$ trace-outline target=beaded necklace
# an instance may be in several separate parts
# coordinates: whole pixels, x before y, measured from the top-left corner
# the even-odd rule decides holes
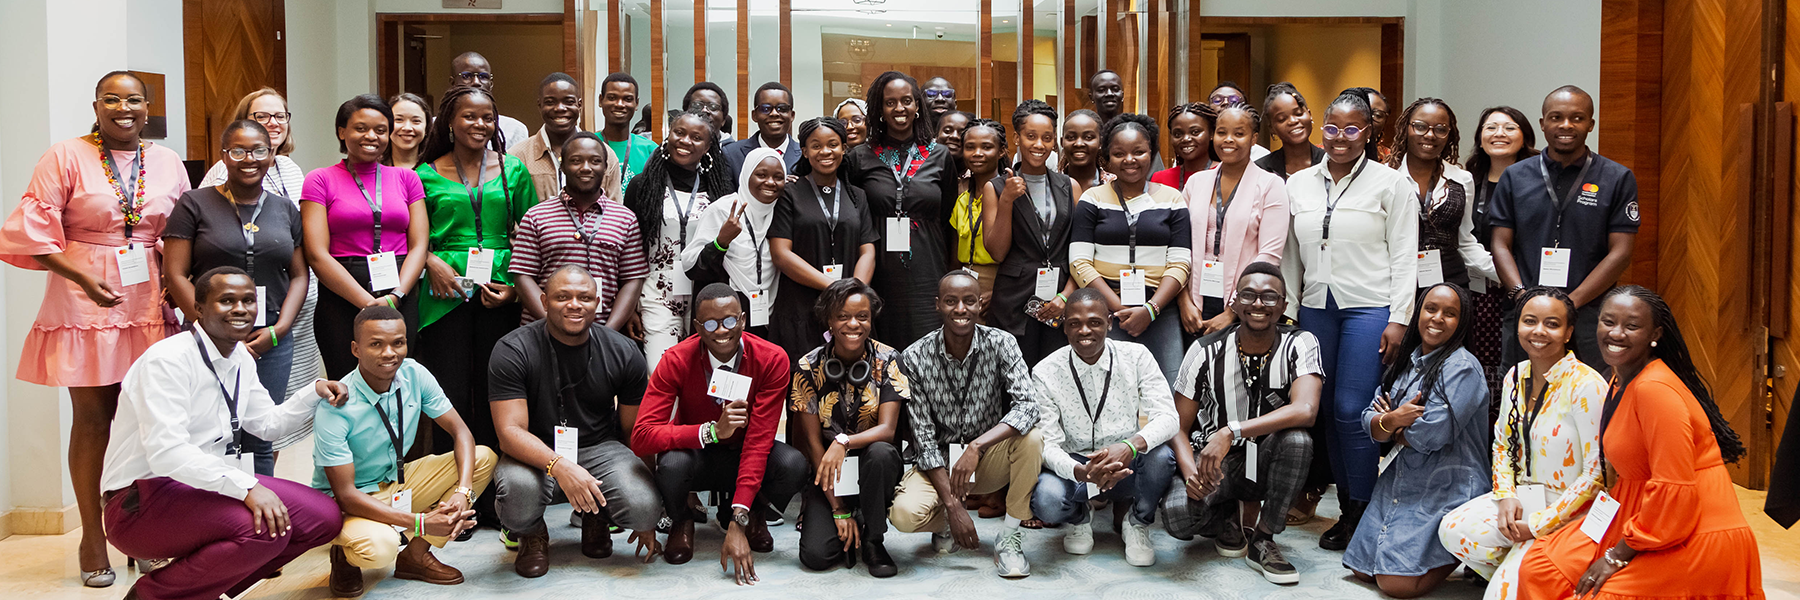
[[[91,143],[95,144],[99,153],[104,172],[118,200],[124,218],[128,239],[130,228],[139,224],[142,219],[142,208],[145,202],[145,190],[144,183],[147,170],[146,161],[142,159],[148,143],[140,139],[138,143],[137,177],[134,188],[135,197],[128,197],[121,185],[108,151],[105,147],[101,135],[97,132],[90,135]]]

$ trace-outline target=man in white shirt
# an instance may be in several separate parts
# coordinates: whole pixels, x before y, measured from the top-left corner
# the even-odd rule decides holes
[[[1155,565],[1155,552],[1147,535],[1158,505],[1172,481],[1176,469],[1171,447],[1166,444],[1176,433],[1177,420],[1168,384],[1149,349],[1137,343],[1107,339],[1112,314],[1103,296],[1091,287],[1071,293],[1064,311],[1063,329],[1070,344],[1049,354],[1033,370],[1047,401],[1040,403],[1044,471],[1039,477],[1032,499],[1032,514],[1047,524],[1071,524],[1064,538],[1064,549],[1071,554],[1087,554],[1094,548],[1089,500],[1099,498],[1131,503],[1131,513],[1121,532],[1128,564],[1143,567]]]
[[[324,381],[278,406],[257,379],[255,360],[242,342],[255,330],[256,284],[241,268],[219,267],[204,273],[194,284],[200,314],[193,328],[156,343],[135,362],[126,375],[106,455],[102,481],[105,527],[112,544],[129,556],[174,558],[173,562],[138,579],[127,598],[215,598],[223,594],[235,596],[306,551],[329,542],[339,533],[343,520],[335,502],[301,483],[253,474],[252,454],[241,451],[245,435],[277,440],[308,424],[321,395],[340,406],[346,397],[342,384]]]
[[[492,94],[495,76],[489,63],[482,54],[470,51],[459,55],[453,59],[451,66],[451,86],[462,85],[480,87]],[[530,130],[519,120],[502,114],[498,116],[498,126],[508,152],[531,136]]]

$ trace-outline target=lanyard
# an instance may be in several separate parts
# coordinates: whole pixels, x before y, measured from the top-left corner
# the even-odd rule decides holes
[[[382,408],[379,394],[372,403],[380,417],[383,428],[389,435],[395,454],[397,477],[397,483],[404,484],[404,451],[401,445],[401,438],[405,431],[404,424],[405,406],[400,388],[394,387],[396,408],[394,428],[389,428],[388,416]],[[398,382],[390,382],[390,386]]]
[[[582,344],[583,364],[581,379],[565,384],[562,368],[562,358],[557,351],[558,342],[551,337],[546,327],[544,337],[548,351],[555,387],[556,400],[554,404],[556,411],[556,422],[561,426],[568,426],[568,413],[572,411],[567,407],[575,404],[575,390],[589,379],[592,362],[592,330],[589,331],[589,341]]]
[[[625,142],[627,147],[625,155],[621,160],[622,164],[622,177],[621,184],[622,188],[626,184],[637,174],[632,167],[632,157],[634,150],[634,145],[637,137],[636,134],[628,133],[627,138]]]
[[[1103,412],[1107,402],[1110,391],[1110,386],[1116,361],[1116,352],[1109,356],[1106,376],[1103,381],[1098,407],[1091,406],[1083,383],[1076,367],[1073,350],[1068,356],[1070,372],[1077,390],[1083,402],[1084,408],[1090,417],[1090,443],[1094,442],[1097,435],[1098,420]]]
[[[966,206],[965,218],[969,221],[968,225],[971,231],[969,237],[970,243],[967,258],[958,257],[962,263],[971,264],[975,262],[975,254],[979,245],[982,232],[983,199],[978,191],[971,189],[969,193],[969,201]]]
[[[482,202],[481,177],[485,174],[486,150],[482,150],[475,179],[475,184],[472,186],[468,184],[468,178],[464,173],[462,164],[453,151],[452,157],[457,169],[457,173],[464,187],[474,214],[474,222],[478,248],[483,246],[482,212],[481,208]]]
[[[1039,204],[1032,193],[1029,181],[1026,186],[1026,197],[1039,217],[1042,225],[1040,236],[1044,248],[1048,250],[1052,234],[1052,229],[1056,214],[1056,208],[1053,194],[1049,194],[1049,178],[1046,173],[1044,183],[1047,195],[1051,196],[1050,201],[1044,204]],[[1046,252],[1045,266],[1049,266]]]
[[[132,244],[132,231],[134,226],[142,220],[141,211],[144,204],[143,189],[145,170],[143,163],[143,154],[146,143],[140,140],[138,148],[134,154],[131,164],[134,175],[130,176],[120,172],[112,158],[112,153],[100,144],[99,151],[102,162],[112,176],[112,186],[119,199],[119,203],[124,217],[124,235],[128,246]],[[95,139],[98,140],[98,134],[94,134]]]
[[[668,191],[667,196],[670,201],[676,203],[680,236],[677,242],[677,249],[684,247],[687,241],[687,228],[692,208],[696,198],[699,194],[700,183],[697,175],[693,190],[689,192],[686,205],[681,205],[675,196],[677,192],[671,179],[665,177],[665,184]]]
[[[1521,439],[1519,443],[1522,449],[1523,465],[1515,462],[1514,467],[1515,477],[1520,476],[1522,470],[1529,469],[1530,463],[1533,432],[1536,422],[1546,408],[1547,391],[1550,384],[1547,373],[1544,385],[1537,392],[1537,403],[1534,409],[1527,411],[1521,401],[1522,389],[1527,389],[1530,384],[1529,362],[1520,370],[1519,379],[1515,386],[1513,397],[1513,410],[1509,417],[1514,423],[1514,430]],[[1526,412],[1526,416],[1522,419],[1517,418],[1521,412]],[[1531,473],[1522,473],[1529,478]]]
[[[584,246],[589,246],[597,238],[604,223],[604,202],[596,199],[593,206],[598,209],[598,218],[591,233],[586,226],[585,210],[578,212],[571,204],[574,200],[565,193],[561,199],[576,231],[575,236]]]
[[[1542,157],[1538,165],[1546,186],[1546,193],[1550,196],[1555,217],[1552,247],[1560,248],[1560,238],[1564,213],[1569,205],[1574,204],[1573,200],[1581,187],[1593,162],[1593,152],[1586,153],[1582,168],[1579,172],[1576,180],[1562,199],[1557,198],[1553,181],[1545,163],[1551,159],[1546,156]]]
[[[763,282],[764,272],[762,261],[766,239],[760,239],[755,235],[753,220],[745,219],[744,226],[753,244],[754,252],[752,259],[756,272],[756,291],[765,291]],[[749,201],[758,202],[753,196]]]
[[[376,166],[376,174],[373,198],[356,173],[345,160],[341,163],[344,169],[352,178],[370,208],[372,215],[372,232],[373,248],[372,253],[377,254],[382,253],[381,235],[382,231],[382,205],[385,200],[381,193],[382,185],[382,174],[380,166]]]
[[[922,162],[925,158],[923,150],[924,146],[910,145],[904,158],[901,158],[897,148],[892,152],[877,152],[877,156],[892,169],[896,180],[896,187],[895,210],[899,218],[907,218],[907,211],[905,205],[904,188],[917,174],[917,170],[910,170],[913,162]],[[891,157],[895,161],[889,163]]]
[[[242,450],[241,442],[242,430],[237,406],[242,380],[243,368],[237,369],[233,392],[226,393],[222,380],[209,358],[202,340],[199,327],[196,325],[190,329],[203,362],[212,374],[224,398],[224,402],[229,412],[230,417],[231,441],[227,442],[226,453],[234,457],[241,456]]]
[[[255,246],[255,234],[261,229],[256,223],[263,209],[268,194],[265,190],[259,195],[251,216],[248,222],[244,222],[235,199],[227,189],[225,196],[232,208],[233,215],[238,218],[244,236],[246,248],[245,253],[245,269],[254,279],[255,275],[254,263],[256,251]]]
[[[1215,176],[1215,184],[1213,192],[1215,211],[1215,224],[1213,228],[1213,258],[1220,258],[1222,254],[1222,238],[1227,209],[1242,186],[1241,176],[1239,183],[1233,189],[1229,196],[1224,196],[1222,190],[1223,170]]]
[[[1322,223],[1322,247],[1328,244],[1330,236],[1330,227],[1332,215],[1336,206],[1369,162],[1367,159],[1360,159],[1356,168],[1343,183],[1335,199],[1331,199],[1331,183],[1328,179],[1326,192],[1328,201]],[[1329,179],[1329,170],[1323,172],[1325,176]]]
[[[837,256],[838,238],[837,228],[840,218],[839,218],[843,185],[842,181],[835,181],[836,185],[825,187],[820,186],[808,177],[808,181],[815,191],[815,198],[821,211],[827,218],[827,236],[829,247],[826,262],[830,262]],[[828,211],[824,198],[827,193],[831,193],[832,201]]]
[[[1136,270],[1136,250],[1138,214],[1132,213],[1129,207],[1129,202],[1123,196],[1116,181],[1110,184],[1115,194],[1120,200],[1120,206],[1125,215],[1128,229],[1128,269]]]
[[[289,194],[285,179],[282,174],[279,160],[276,160],[272,166],[276,181],[279,187],[279,191],[280,195],[291,200],[294,198]],[[268,180],[265,176],[264,185],[264,189],[268,190],[267,184]]]

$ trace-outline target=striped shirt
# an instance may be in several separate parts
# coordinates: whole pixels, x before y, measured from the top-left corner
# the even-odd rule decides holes
[[[1082,196],[1073,216],[1072,242],[1069,255],[1071,273],[1083,287],[1102,277],[1111,282],[1118,282],[1122,270],[1133,268],[1146,270],[1146,287],[1153,289],[1159,286],[1165,276],[1174,277],[1179,284],[1187,280],[1192,255],[1189,214],[1185,199],[1175,188],[1147,181],[1144,193],[1122,204],[1113,185],[1101,185],[1087,189]],[[1135,228],[1135,245],[1130,242]]]
[[[600,284],[600,306],[597,312],[597,320],[605,323],[614,304],[613,300],[623,281],[646,278],[650,270],[638,232],[638,223],[632,212],[616,202],[601,199],[579,215],[583,227],[578,231],[573,200],[565,193],[550,201],[543,202],[526,211],[515,234],[509,272],[516,275],[528,275],[541,280],[559,268],[571,265],[584,267]]]

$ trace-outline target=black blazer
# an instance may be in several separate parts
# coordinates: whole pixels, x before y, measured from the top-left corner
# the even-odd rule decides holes
[[[1034,295],[1037,268],[1048,265],[1059,269],[1058,292],[1069,279],[1069,248],[1072,231],[1072,218],[1077,200],[1073,195],[1073,179],[1060,173],[1050,172],[1047,184],[1054,202],[1056,214],[1052,223],[1044,224],[1030,198],[1022,198],[1014,202],[1012,214],[1013,232],[1010,248],[999,266],[993,289],[989,315],[995,324],[1018,335],[1034,320],[1023,313],[1023,307]],[[1005,179],[997,176],[993,182],[996,190],[1004,189]],[[1048,244],[1044,240],[1046,230],[1049,234]]]
[[[753,133],[750,137],[725,144],[721,148],[730,168],[729,174],[732,180],[738,180],[745,159],[752,150],[761,147],[759,140],[760,133]],[[782,154],[785,172],[792,173],[802,154],[800,145],[790,137]]]

